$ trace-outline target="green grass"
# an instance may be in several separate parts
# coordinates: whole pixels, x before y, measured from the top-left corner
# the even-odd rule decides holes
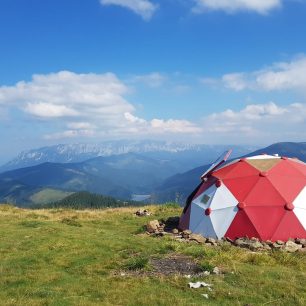
[[[306,255],[299,253],[290,254],[277,252],[263,253],[253,253],[245,249],[239,249],[231,246],[213,247],[175,242],[168,237],[154,238],[141,233],[144,225],[148,220],[165,218],[180,215],[180,209],[172,205],[149,207],[154,216],[140,218],[133,215],[134,209],[127,208],[106,210],[82,211],[60,209],[44,210],[24,210],[7,206],[0,206],[0,305],[158,305],[287,305],[306,305]],[[213,283],[213,291],[209,292],[206,288],[196,289],[188,289],[189,280],[181,276],[155,276],[145,271],[150,271],[149,258],[168,257],[172,254],[190,255],[204,269],[211,269],[217,265],[225,274],[219,276],[211,276],[192,279]],[[203,299],[201,293],[208,293],[209,299]],[[127,271],[123,277],[119,272],[123,270]]]
[[[31,195],[30,200],[33,204],[45,204],[61,200],[66,197],[72,194],[71,192],[68,192],[60,190],[49,188],[44,188],[44,189]]]

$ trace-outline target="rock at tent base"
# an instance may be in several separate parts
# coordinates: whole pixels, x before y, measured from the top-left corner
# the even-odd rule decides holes
[[[159,226],[160,228],[159,221],[157,220],[151,220],[153,221],[149,221],[146,226],[147,230],[149,233],[153,233],[158,230]]]
[[[290,240],[288,241],[287,241],[285,245],[284,250],[291,253],[295,252],[302,248],[302,245],[297,244]]]
[[[195,241],[199,243],[204,243],[206,242],[206,238],[203,237],[203,236],[196,234],[191,234],[190,233],[189,238],[191,241]]]

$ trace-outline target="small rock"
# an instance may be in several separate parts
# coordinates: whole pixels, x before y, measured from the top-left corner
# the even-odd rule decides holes
[[[271,247],[273,244],[274,243],[270,240],[266,240],[265,243],[269,246]]]
[[[249,248],[254,251],[258,250],[262,248],[263,248],[263,244],[256,240],[251,240],[249,244]]]
[[[204,298],[208,299],[209,298],[208,294],[201,294]]]
[[[264,251],[265,250],[271,250],[271,246],[270,245],[266,243],[262,243]]]
[[[213,271],[211,272],[214,274],[219,275],[220,273],[220,269],[218,267],[214,267]]]
[[[151,214],[148,210],[144,209],[146,210],[142,210],[140,209],[136,211],[135,215],[138,216],[150,216]]]
[[[235,240],[234,243],[236,246],[244,248],[248,248],[249,246],[249,242],[244,238],[239,238]]]
[[[181,234],[184,239],[189,239],[190,234],[191,234],[193,233],[189,230],[184,230]]]
[[[286,243],[280,240],[278,240],[277,239],[276,244],[280,245],[284,245]]]
[[[281,245],[275,242],[276,243],[273,243],[271,247],[274,249],[280,249],[284,246],[282,245]]]
[[[207,238],[206,243],[209,244],[213,245],[217,245],[217,243],[215,239],[213,238]]]
[[[178,234],[179,233],[178,229],[174,228],[172,231],[173,234]]]
[[[228,237],[226,237],[226,241],[231,242],[229,243],[234,244],[234,241]]]
[[[291,253],[295,252],[303,247],[301,246],[303,245],[297,244],[294,242],[290,240],[286,242],[285,245],[284,250]]]
[[[298,249],[298,252],[305,253],[306,253],[306,247]]]
[[[294,241],[298,244],[302,244],[300,245],[306,246],[306,239],[302,239],[298,238]]]
[[[149,221],[146,226],[148,232],[151,233],[155,233],[153,232],[158,231],[158,229],[160,225],[159,226],[159,221],[157,220],[151,220],[153,221]]]
[[[188,235],[192,234],[192,231],[190,230],[185,230],[181,233]]]
[[[202,235],[196,234],[191,234],[190,233],[189,238],[191,241],[195,241],[199,243],[205,243],[206,241],[206,237],[205,239]]]

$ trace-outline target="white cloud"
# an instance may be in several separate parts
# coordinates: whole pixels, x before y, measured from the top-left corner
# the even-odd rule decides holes
[[[258,87],[268,91],[272,90],[276,90],[299,89],[306,90],[306,56],[303,56],[290,62],[284,62],[278,63],[267,69],[255,73],[256,79],[255,81],[257,86]]]
[[[152,73],[143,75],[139,75],[132,78],[131,81],[134,82],[140,82],[145,84],[150,87],[155,88],[162,86],[167,80],[168,79],[167,76],[164,75],[158,72],[154,72]]]
[[[240,110],[236,111],[229,109],[219,113],[214,113],[204,118],[203,124],[206,131],[220,141],[243,142],[251,142],[255,143],[271,141],[287,140],[297,140],[304,139],[306,135],[306,104],[295,103],[284,106],[277,105],[276,103],[271,102],[266,104],[251,104]]]
[[[200,81],[201,83],[215,88],[221,85],[229,89],[236,91],[248,90],[267,91],[277,91],[292,90],[306,93],[306,56],[303,55],[288,62],[279,62],[265,68],[251,72],[238,72],[225,74],[220,79],[206,78],[202,78]]]
[[[71,129],[78,130],[87,129],[87,130],[91,129],[95,129],[96,127],[96,126],[88,122],[71,122],[67,124],[67,127]]]
[[[156,11],[158,9],[158,5],[151,2],[152,1],[146,0],[100,0],[101,5],[115,5],[123,7],[131,10],[135,13],[141,16],[143,19],[147,21],[151,19],[153,15]]]
[[[198,128],[189,121],[172,119],[166,120],[158,118],[147,120],[135,116],[136,108],[125,98],[131,91],[117,76],[111,73],[101,74],[78,74],[67,71],[42,75],[34,75],[30,82],[19,82],[14,86],[0,86],[0,103],[9,107],[17,107],[34,118],[32,120],[44,119],[45,128],[49,130],[45,138],[52,139],[79,137],[89,137],[94,136],[98,138],[109,137],[128,137],[129,135],[148,136],[165,133],[178,134],[187,134],[199,132]],[[56,120],[56,124],[51,123]]]
[[[49,103],[29,103],[25,106],[24,110],[29,113],[38,117],[46,118],[61,117],[70,116],[74,116],[78,115],[78,112],[73,109],[68,107],[64,105],[57,105]]]
[[[247,81],[246,81],[244,73],[234,73],[230,74],[227,74],[222,77],[222,80],[226,88],[232,89],[236,91],[240,91],[243,90],[248,87]]]
[[[86,137],[86,138],[94,136],[94,132],[91,130],[81,129],[83,130],[68,130],[61,132],[50,134],[44,135],[44,139],[49,140],[58,140],[72,138],[82,137]]]
[[[220,10],[224,11],[228,13],[234,13],[240,11],[252,11],[261,14],[266,14],[270,11],[281,6],[283,0],[194,0],[196,4],[193,10],[196,13],[200,13],[211,10]]]
[[[189,121],[185,120],[177,120],[171,119],[167,120],[157,119],[153,119],[149,121],[136,117],[129,113],[126,113],[125,116],[128,121],[138,126],[138,131],[147,131],[147,133],[158,133],[156,134],[163,133],[200,133],[201,129],[194,124]]]

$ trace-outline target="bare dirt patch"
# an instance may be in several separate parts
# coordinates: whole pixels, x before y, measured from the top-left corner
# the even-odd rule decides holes
[[[154,273],[158,274],[167,275],[179,274],[184,275],[193,275],[198,274],[202,272],[202,270],[198,264],[192,259],[189,257],[181,255],[173,255],[173,256],[166,258],[159,258],[151,259],[150,262],[151,265]]]

